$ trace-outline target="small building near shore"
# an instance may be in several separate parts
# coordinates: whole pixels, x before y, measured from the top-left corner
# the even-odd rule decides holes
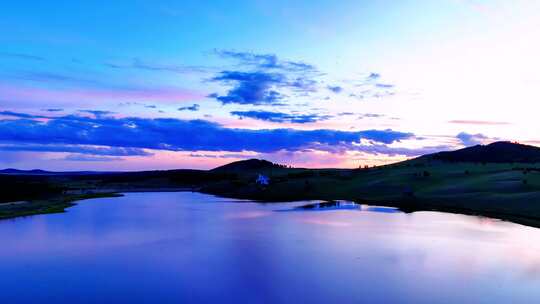
[[[266,176],[262,174],[259,174],[256,180],[256,183],[259,185],[265,185],[263,186],[269,185],[270,180],[269,177]]]

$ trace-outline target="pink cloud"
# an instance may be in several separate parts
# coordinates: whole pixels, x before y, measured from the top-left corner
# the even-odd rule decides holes
[[[28,86],[20,86],[0,84],[0,94],[5,104],[11,104],[15,106],[25,105],[32,106],[37,105],[41,106],[45,105],[49,105],[67,106],[75,104],[80,107],[83,104],[101,104],[112,101],[116,103],[120,102],[131,101],[143,102],[148,101],[159,103],[172,103],[197,100],[205,97],[203,94],[190,90],[169,87],[153,88],[114,89],[92,88],[71,88],[67,89],[49,88],[44,88]]]
[[[479,125],[507,125],[511,124],[509,122],[495,121],[491,121],[471,120],[452,120],[448,122],[454,124],[460,124]]]

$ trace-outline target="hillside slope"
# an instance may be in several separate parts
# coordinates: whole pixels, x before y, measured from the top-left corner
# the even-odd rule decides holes
[[[249,159],[247,160],[237,161],[215,168],[209,171],[216,172],[242,172],[258,170],[263,170],[261,171],[272,169],[281,169],[286,168],[282,165],[276,164],[266,160],[258,159]]]
[[[489,163],[535,163],[540,162],[540,148],[538,147],[508,142],[497,142],[487,145],[478,145],[454,151],[445,152],[441,152],[420,157],[420,159],[428,159],[455,162],[466,162]]]

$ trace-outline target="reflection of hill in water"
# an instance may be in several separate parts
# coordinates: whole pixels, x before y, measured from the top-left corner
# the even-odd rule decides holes
[[[355,202],[349,201],[328,201],[322,202],[309,204],[297,207],[293,209],[299,211],[303,210],[308,211],[318,211],[341,210],[352,210],[372,212],[389,213],[400,213],[401,211],[395,208],[378,206],[374,206],[359,204]]]

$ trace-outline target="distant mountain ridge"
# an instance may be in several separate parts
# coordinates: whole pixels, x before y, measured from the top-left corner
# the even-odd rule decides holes
[[[0,170],[0,174],[7,175],[89,175],[112,174],[134,174],[149,173],[147,174],[168,172],[171,173],[185,171],[205,171],[203,170],[176,169],[168,170],[156,170],[146,171],[124,172],[118,171],[120,172],[88,171],[67,171],[63,172],[51,171],[47,171],[38,169],[28,170],[23,170],[11,168]],[[274,169],[282,169],[287,167],[283,165],[277,164],[261,159],[249,159],[247,160],[235,161],[209,170],[209,172],[229,172],[252,171]]]
[[[488,163],[540,163],[540,148],[535,146],[500,141],[485,145],[478,145],[454,151],[448,151],[420,156],[417,160],[433,160],[449,162],[465,162]],[[249,159],[234,162],[217,167],[208,171],[220,173],[250,171],[261,171],[288,168],[285,166],[261,159]],[[1,175],[81,175],[118,174],[133,175],[146,173],[147,174],[155,174],[167,172],[172,173],[176,171],[180,172],[185,170],[144,171],[136,172],[111,172],[89,171],[54,172],[36,169],[32,170],[22,170],[9,168],[0,171]],[[203,170],[193,170],[196,171],[205,171]]]
[[[42,170],[38,169],[26,170],[21,170],[12,168],[8,168],[6,169],[0,170],[0,174],[9,175],[84,175],[97,174],[101,174],[114,173],[112,172],[108,172],[88,171],[77,171],[59,172],[55,172]]]
[[[34,175],[47,174],[52,174],[52,172],[50,172],[43,170],[36,169],[32,170],[22,170],[10,168],[5,169],[1,170],[0,169],[0,174],[30,174]]]
[[[504,141],[500,141],[485,145],[478,145],[461,149],[456,151],[440,152],[420,157],[420,159],[429,159],[452,162],[474,162],[497,163],[536,163],[540,162],[540,148],[534,146]]]

